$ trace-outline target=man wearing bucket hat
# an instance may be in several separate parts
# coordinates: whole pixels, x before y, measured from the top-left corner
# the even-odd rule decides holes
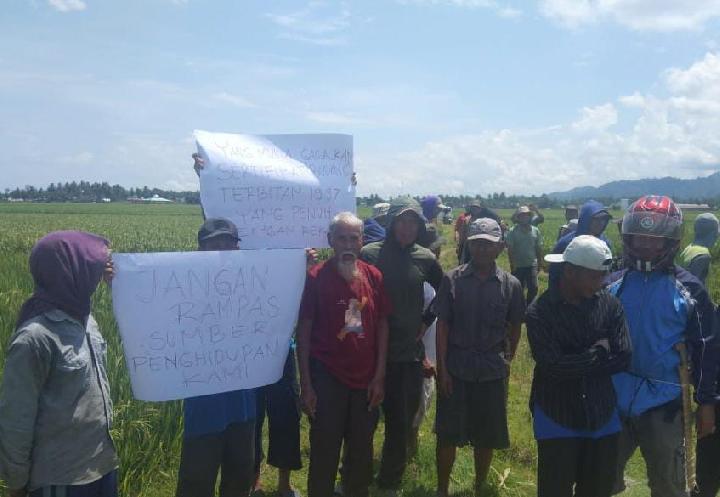
[[[509,366],[518,344],[524,311],[522,288],[517,279],[497,266],[496,259],[504,247],[501,228],[497,221],[489,218],[479,218],[468,226],[467,249],[471,257],[470,262],[459,266],[444,275],[436,301],[437,323],[437,362],[439,391],[436,422],[438,483],[437,494],[442,497],[448,496],[450,476],[457,447],[471,444],[474,450],[476,489],[480,489],[485,481],[495,449],[507,448],[509,444],[506,410],[506,379],[509,374]]]
[[[572,496],[575,487],[575,495],[611,496],[617,464],[619,434],[621,429],[611,374],[625,370],[630,363],[631,347],[624,312],[619,300],[603,289],[603,281],[612,263],[612,253],[603,241],[591,235],[581,235],[572,240],[563,253],[544,256],[546,261],[562,265],[558,284],[548,289],[528,308],[526,319],[528,338],[535,364],[530,403],[535,437],[538,445],[538,497]]]
[[[527,289],[526,302],[531,303],[537,294],[538,288],[538,282],[537,278],[539,266],[542,259],[542,236],[538,228],[531,224],[532,210],[527,206],[519,206],[512,218],[515,224],[507,233],[505,241],[508,248],[508,256],[512,274],[521,282],[523,289]]]

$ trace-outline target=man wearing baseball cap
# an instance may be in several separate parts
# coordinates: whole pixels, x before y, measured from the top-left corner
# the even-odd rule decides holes
[[[458,258],[460,264],[466,263],[470,261],[470,254],[466,249],[465,242],[467,241],[469,225],[474,221],[481,218],[489,218],[494,220],[499,223],[502,223],[500,216],[493,210],[483,205],[481,201],[476,199],[471,202],[467,207],[467,213],[470,214],[463,219],[465,219],[458,232],[457,246]]]
[[[254,388],[188,398],[184,400],[184,432],[176,493],[176,497],[211,497],[215,495],[215,484],[219,469],[221,474],[221,495],[248,495],[254,480],[256,397]],[[222,218],[210,218],[205,221],[198,232],[199,251],[239,250],[239,240],[237,227],[229,220]]]
[[[591,495],[599,497],[609,497],[612,493],[617,464],[621,426],[612,379],[613,374],[627,369],[631,358],[631,344],[622,306],[619,300],[603,288],[603,281],[611,266],[612,256],[610,249],[601,239],[590,235],[580,235],[572,240],[562,254],[545,255],[545,261],[561,264],[559,280],[528,307],[526,318],[528,338],[535,364],[530,403],[535,437],[538,445],[538,497],[570,496],[575,495]]]
[[[266,415],[269,420],[268,465],[278,468],[278,479],[277,490],[281,497],[298,497],[299,493],[291,486],[290,471],[302,468],[300,446],[300,413],[298,393],[299,389],[293,352],[294,342],[291,342],[288,357],[284,366],[282,378],[275,383],[254,389],[256,413],[254,417],[255,435],[253,446],[255,451],[254,462],[254,482],[253,489],[256,493],[261,490],[261,466],[263,458],[263,426]],[[206,219],[198,234],[199,250],[233,250],[239,248],[238,230],[232,222],[223,218]],[[194,169],[198,177],[205,166],[204,159],[197,153],[193,153]],[[316,255],[314,249],[306,249],[308,268],[315,263]],[[178,495],[205,495],[194,490],[181,494],[181,485],[178,484]],[[224,475],[234,471],[233,467],[225,467]],[[196,476],[205,476],[196,471]],[[353,186],[356,179],[353,173]],[[244,473],[243,466],[239,473]],[[207,465],[197,465],[201,468]]]
[[[467,234],[467,248],[471,260],[444,274],[436,300],[437,324],[437,364],[440,395],[437,402],[436,432],[437,442],[438,496],[447,497],[449,489],[449,481],[457,447],[471,444],[474,450],[476,490],[481,491],[495,450],[509,447],[506,408],[506,379],[509,373],[509,366],[518,344],[524,312],[524,303],[521,284],[516,278],[496,265],[496,259],[504,248],[501,226],[494,219],[480,218],[469,224]]]

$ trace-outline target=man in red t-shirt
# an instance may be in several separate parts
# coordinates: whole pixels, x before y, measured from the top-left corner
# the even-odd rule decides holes
[[[388,332],[387,316],[390,311],[390,304],[384,288],[382,274],[378,269],[357,259],[362,246],[363,222],[351,212],[337,214],[330,224],[328,240],[335,254],[332,258],[311,268],[308,273],[300,309],[297,336],[297,350],[300,373],[302,409],[310,418],[310,461],[308,481],[308,497],[332,497],[342,444],[345,443],[342,477],[343,494],[347,497],[367,497],[372,475],[373,436],[378,414],[378,406],[384,398],[384,388]]]

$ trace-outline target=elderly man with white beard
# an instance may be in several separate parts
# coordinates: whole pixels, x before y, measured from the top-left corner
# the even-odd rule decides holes
[[[384,288],[382,273],[376,268],[358,259],[362,244],[363,222],[349,211],[334,216],[329,228],[328,241],[334,252],[333,258],[311,268],[308,273],[299,314],[297,354],[300,372],[302,409],[310,417],[310,461],[308,483],[308,497],[332,497],[342,444],[345,443],[346,455],[343,460],[342,485],[344,497],[367,497],[372,477],[373,435],[377,420],[379,404],[383,401],[388,335],[387,315],[390,311],[390,302]]]

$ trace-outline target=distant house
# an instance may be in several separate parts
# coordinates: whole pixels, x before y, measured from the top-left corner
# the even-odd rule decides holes
[[[172,200],[161,197],[157,194],[154,194],[152,197],[148,198],[143,198],[143,201],[150,203],[170,203],[174,202]]]
[[[157,194],[155,194],[151,197],[129,197],[127,200],[132,203],[173,203],[173,200],[168,199],[161,197]]]
[[[683,203],[678,203],[680,204],[676,204],[680,209],[685,211],[700,210],[708,211],[713,210],[708,204],[703,204]]]

